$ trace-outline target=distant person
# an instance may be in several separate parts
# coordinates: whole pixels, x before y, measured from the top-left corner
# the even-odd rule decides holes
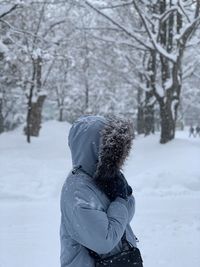
[[[196,128],[196,136],[199,136],[200,138],[200,127],[198,125]]]
[[[193,136],[194,137],[195,137],[194,128],[195,127],[191,126],[189,132],[189,137]]]

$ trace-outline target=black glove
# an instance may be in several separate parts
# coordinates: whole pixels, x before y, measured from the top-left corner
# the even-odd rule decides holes
[[[97,184],[100,189],[104,192],[111,201],[113,201],[118,197],[125,199],[132,194],[132,190],[131,186],[128,185],[127,181],[122,173],[123,172],[118,171],[110,177],[105,177],[104,179],[100,178],[102,179],[97,180]]]
[[[122,172],[119,171],[114,178],[113,181],[112,187],[111,194],[112,199],[114,199],[118,197],[120,197],[124,199],[126,199],[132,194],[132,190],[131,186],[129,186],[127,181],[122,173]]]

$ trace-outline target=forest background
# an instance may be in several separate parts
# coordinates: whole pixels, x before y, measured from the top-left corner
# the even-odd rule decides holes
[[[159,129],[161,143],[166,143],[174,138],[176,127],[183,129],[184,125],[195,125],[199,124],[200,106],[200,57],[199,53],[200,43],[200,1],[188,0],[113,1],[57,0],[0,0],[0,133],[13,129],[21,124],[25,123],[24,131],[27,137],[27,141],[31,142],[31,136],[39,136],[42,121],[53,119],[72,123],[79,116],[85,114],[116,114],[133,120],[138,133],[148,135]]]

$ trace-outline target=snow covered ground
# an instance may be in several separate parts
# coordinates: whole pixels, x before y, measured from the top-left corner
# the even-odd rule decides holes
[[[70,125],[65,123],[49,122],[43,125],[40,138],[33,138],[31,145],[27,144],[20,128],[15,131],[0,135],[0,267],[59,267],[59,225],[60,221],[59,202],[59,195],[62,184],[71,166],[70,152],[67,146],[67,136]],[[177,139],[166,145],[159,145],[157,135],[146,138],[139,137],[135,140],[132,152],[124,169],[127,179],[133,188],[136,199],[136,214],[132,222],[132,228],[140,241],[139,246],[143,255],[145,267],[200,267],[200,261],[200,145],[200,139],[188,138],[188,132],[177,132]]]

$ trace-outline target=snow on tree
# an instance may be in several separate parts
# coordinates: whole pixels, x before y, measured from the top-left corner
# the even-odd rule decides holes
[[[198,29],[200,18],[200,0],[194,3],[190,1],[169,1],[164,0],[160,1],[146,2],[141,1],[137,2],[135,1],[131,2],[141,22],[143,30],[142,35],[135,30],[133,32],[129,30],[129,28],[123,25],[103,12],[100,7],[97,8],[88,1],[84,1],[89,7],[108,20],[123,31],[132,39],[142,46],[147,50],[148,63],[146,68],[148,81],[148,88],[147,103],[152,102],[151,97],[156,98],[160,108],[161,128],[161,143],[166,143],[174,138],[175,134],[175,129],[177,118],[177,113],[179,105],[182,86],[182,79],[183,57],[187,48],[187,44]]]
[[[42,119],[57,119],[72,122],[81,115],[89,113],[100,114],[114,113],[133,119],[139,133],[148,134],[159,128],[159,124],[161,120],[161,143],[166,143],[174,137],[176,121],[180,121],[190,112],[194,113],[195,104],[198,108],[198,88],[199,76],[198,65],[200,60],[198,56],[197,48],[199,44],[199,2],[185,1],[119,1],[112,3],[105,1],[50,1],[19,1],[7,0],[0,3],[0,28],[1,32],[0,43],[1,86],[0,91],[0,123],[4,129],[12,129],[17,123],[26,122],[25,132],[29,142],[31,136],[38,136]]]

